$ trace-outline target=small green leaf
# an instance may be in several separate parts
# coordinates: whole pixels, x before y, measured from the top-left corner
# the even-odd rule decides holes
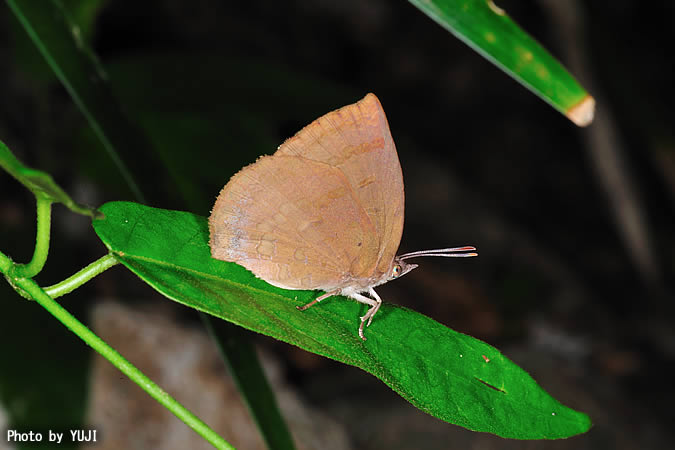
[[[93,227],[101,239],[125,266],[164,295],[178,302],[321,355],[361,368],[379,378],[416,407],[440,419],[477,431],[489,432],[505,437],[523,439],[549,439],[564,438],[587,431],[591,425],[588,417],[561,404],[549,395],[524,371],[488,344],[450,329],[419,313],[393,305],[385,304],[368,330],[366,343],[358,337],[359,316],[363,315],[365,306],[349,299],[332,298],[302,313],[294,308],[311,300],[318,293],[310,291],[295,291],[276,288],[255,277],[243,267],[210,258],[208,226],[205,218],[184,212],[156,209],[130,202],[111,202],[100,207],[105,218],[93,220]]]
[[[594,100],[575,79],[553,56],[509,18],[505,11],[500,8],[491,0],[408,0],[415,6],[472,48],[540,97],[579,126],[586,126],[592,122],[594,114]]]
[[[0,140],[0,166],[37,196],[40,195],[48,198],[55,202],[63,203],[67,207],[76,213],[91,216],[93,217],[97,212],[93,209],[79,204],[74,201],[57,185],[49,174],[27,167],[17,159],[4,143]]]

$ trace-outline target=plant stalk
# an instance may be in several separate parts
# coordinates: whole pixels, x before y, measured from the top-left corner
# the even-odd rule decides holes
[[[46,262],[49,250],[51,219],[51,211],[52,199],[44,195],[36,194],[37,207],[37,220],[36,243],[32,260],[26,264],[16,264],[14,269],[17,276],[21,277],[32,278],[40,272]]]
[[[30,278],[19,278],[14,280],[17,286],[22,289],[32,297],[49,312],[86,343],[110,362],[157,401],[190,427],[216,448],[230,450],[234,448],[207,425],[191,412],[173,398],[165,391],[123,357],[116,351],[79,321],[53,299],[39,286]],[[5,263],[3,259],[4,255],[0,255],[0,267],[4,267]]]
[[[54,285],[44,288],[45,293],[54,299],[71,292],[99,274],[119,263],[112,253],[111,253],[93,262],[70,277]]]

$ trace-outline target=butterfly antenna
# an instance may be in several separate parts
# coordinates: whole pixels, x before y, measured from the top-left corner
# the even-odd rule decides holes
[[[398,260],[402,260],[425,256],[454,257],[473,257],[479,254],[475,252],[476,248],[472,246],[462,246],[464,247],[447,248],[441,249],[425,250],[408,253],[398,256]]]

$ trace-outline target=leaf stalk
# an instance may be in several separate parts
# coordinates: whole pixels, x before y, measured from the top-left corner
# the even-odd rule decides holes
[[[119,263],[112,253],[110,253],[90,264],[70,277],[60,282],[43,289],[52,299],[54,299],[71,292],[99,274]]]

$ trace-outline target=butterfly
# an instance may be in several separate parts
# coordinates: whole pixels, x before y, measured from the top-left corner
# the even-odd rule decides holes
[[[419,251],[396,256],[402,235],[404,219],[404,187],[401,167],[385,114],[377,97],[371,93],[355,104],[348,105],[320,117],[283,143],[273,155],[263,156],[234,175],[218,195],[209,220],[211,254],[213,258],[240,264],[268,283],[285,289],[326,291],[321,296],[297,309],[304,310],[331,296],[343,295],[370,306],[359,324],[358,335],[365,341],[364,326],[369,326],[383,301],[373,288],[406,274],[419,266],[406,261],[421,256],[462,257],[476,256],[475,247],[469,246]]]

